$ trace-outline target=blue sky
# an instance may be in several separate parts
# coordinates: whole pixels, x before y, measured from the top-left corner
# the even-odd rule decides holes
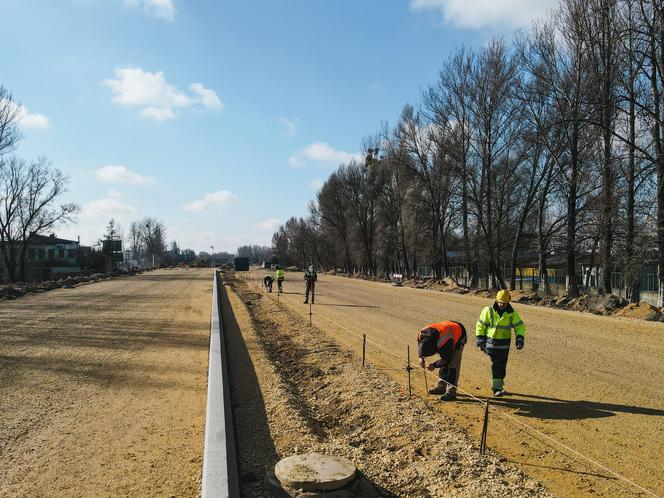
[[[358,154],[362,138],[375,132],[383,120],[393,124],[405,102],[417,103],[421,90],[434,81],[443,62],[459,45],[480,46],[496,34],[509,36],[555,3],[551,0],[283,0],[1,0],[5,48],[0,55],[0,81],[23,107],[21,124],[25,137],[16,153],[27,160],[44,155],[71,178],[65,199],[83,207],[77,223],[57,229],[58,235],[91,243],[100,237],[111,216],[127,229],[131,221],[154,215],[166,225],[168,239],[198,251],[210,249],[234,251],[241,244],[269,244],[274,230],[290,216],[305,216],[307,202],[314,197],[318,186],[338,165]]]

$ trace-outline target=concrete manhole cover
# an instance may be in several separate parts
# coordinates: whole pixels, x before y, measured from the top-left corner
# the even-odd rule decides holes
[[[356,471],[355,466],[347,459],[340,457],[312,453],[300,455],[294,455],[281,460],[275,465],[275,473],[277,478],[283,485],[308,491],[323,490],[334,490],[342,487],[354,479]]]

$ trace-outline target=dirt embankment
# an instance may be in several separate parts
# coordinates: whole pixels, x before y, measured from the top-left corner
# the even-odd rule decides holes
[[[228,346],[243,496],[262,496],[264,472],[281,458],[292,454],[313,451],[340,455],[350,459],[381,491],[383,496],[437,497],[444,496],[550,496],[545,488],[494,452],[479,455],[478,441],[467,434],[450,418],[443,417],[426,402],[407,393],[399,384],[389,379],[382,370],[369,367],[362,368],[358,361],[318,328],[313,327],[287,307],[250,289],[246,282],[235,280],[227,273],[223,311]]]

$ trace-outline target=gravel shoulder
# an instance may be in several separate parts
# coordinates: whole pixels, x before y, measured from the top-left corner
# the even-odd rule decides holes
[[[401,385],[388,378],[382,370],[370,367],[362,368],[356,356],[347,351],[321,328],[311,326],[284,303],[260,293],[243,281],[226,274],[222,308],[229,359],[243,497],[264,496],[263,479],[266,470],[283,457],[302,452],[318,452],[339,455],[350,459],[378,488],[383,496],[440,497],[515,496],[520,497],[551,496],[543,486],[496,453],[479,454],[478,441],[469,435],[450,417],[442,416],[425,401],[408,395]]]
[[[664,374],[664,324],[516,304],[528,328],[524,351],[511,351],[506,382],[507,390],[515,394],[493,402],[503,413],[515,418],[491,417],[488,444],[558,494],[573,496],[647,496],[636,488],[545,439],[526,430],[516,420],[527,424],[660,495],[664,494],[664,482],[661,478],[661,448],[664,444],[664,391],[660,388]],[[385,284],[323,275],[319,277],[313,323],[346,350],[362,355],[362,334],[390,351],[380,350],[370,344],[367,350],[369,361],[403,386],[408,384],[403,372],[407,345],[414,351],[416,331],[426,324],[443,319],[459,320],[472,330],[482,307],[492,302],[484,298],[408,288],[398,288]],[[464,353],[460,384],[461,389],[481,398],[490,397],[490,360],[471,344]],[[452,418],[478,440],[482,413],[481,407],[466,396],[455,403],[441,403],[433,398],[428,399],[437,411]],[[308,321],[308,307],[302,304],[304,287],[301,273],[288,272],[280,304]],[[255,270],[249,283],[257,289],[264,272]],[[414,377],[415,391],[422,393],[425,387],[420,375]]]
[[[205,410],[212,272],[208,270],[163,270],[29,296],[0,305],[0,496],[22,497],[45,496],[199,496]]]

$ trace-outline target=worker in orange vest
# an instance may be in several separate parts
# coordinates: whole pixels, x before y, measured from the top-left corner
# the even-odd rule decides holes
[[[460,322],[450,321],[444,321],[428,325],[419,332],[417,337],[419,361],[421,367],[432,371],[439,367],[439,380],[437,385],[429,390],[429,394],[436,395],[440,394],[443,401],[452,401],[456,399],[456,392],[460,371],[462,355],[464,346],[467,341],[467,336],[465,328]],[[439,353],[440,359],[427,365],[425,358]]]

